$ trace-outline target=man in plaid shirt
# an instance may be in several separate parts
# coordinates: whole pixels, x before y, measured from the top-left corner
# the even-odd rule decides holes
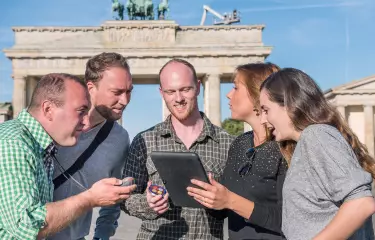
[[[56,144],[63,146],[71,146],[75,144],[83,126],[83,118],[87,115],[87,111],[90,105],[86,85],[77,77],[67,74],[48,74],[40,79],[34,91],[29,108],[21,112],[16,119],[0,124],[0,240],[20,240],[43,239],[67,226],[85,212],[97,206],[105,206],[112,205],[129,197],[130,192],[135,189],[135,185],[128,187],[119,187],[122,181],[117,179],[104,179],[94,184],[89,190],[77,195],[58,202],[52,203],[53,197],[53,185],[52,181],[53,167],[53,162],[56,152]]]
[[[212,124],[204,114],[198,110],[197,97],[200,91],[200,82],[197,78],[194,67],[186,61],[178,59],[173,59],[163,66],[159,73],[160,83],[160,92],[171,114],[165,121],[137,135],[130,146],[130,152],[126,161],[123,177],[134,177],[138,189],[120,206],[124,211],[143,220],[137,239],[141,240],[150,239],[154,240],[163,239],[192,239],[215,240],[223,238],[223,219],[213,210],[179,207],[173,206],[172,202],[168,201],[168,194],[164,196],[152,196],[147,189],[150,184],[164,185],[150,157],[151,151],[171,151],[194,152],[198,154],[206,171],[211,173],[216,177],[221,177],[227,158],[227,153],[233,137],[220,128]]]

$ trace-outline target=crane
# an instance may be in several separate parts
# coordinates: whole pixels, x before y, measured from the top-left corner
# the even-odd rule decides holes
[[[212,9],[208,6],[207,5],[203,5],[203,13],[200,25],[204,25],[204,23],[206,19],[207,12],[210,12],[220,20],[215,19],[214,21],[214,25],[231,25],[229,24],[240,22],[240,18],[238,13],[236,9],[230,14],[224,13],[224,15],[219,14],[219,13]]]

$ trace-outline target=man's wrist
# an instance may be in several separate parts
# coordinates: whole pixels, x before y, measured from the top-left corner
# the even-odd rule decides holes
[[[94,208],[95,207],[96,207],[93,200],[92,193],[91,194],[90,190],[87,190],[83,192],[79,195],[82,197],[85,204],[90,209]]]

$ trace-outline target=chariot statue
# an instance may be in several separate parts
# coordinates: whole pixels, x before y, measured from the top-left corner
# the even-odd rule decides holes
[[[158,18],[159,20],[163,20],[168,18],[168,14],[169,10],[168,0],[161,0],[161,1],[158,6],[157,11],[158,9]]]
[[[155,10],[157,11],[157,20],[163,20],[168,18],[168,14],[169,10],[168,0],[161,0],[157,7],[154,9],[154,5],[152,0],[127,0],[126,4],[125,6],[117,0],[112,0],[112,10],[113,14],[117,14],[118,15],[113,17],[117,20],[124,20],[124,13],[125,9],[126,9],[129,20],[155,20],[154,11]]]
[[[141,20],[154,20],[154,6],[152,0],[128,0],[126,5],[127,13],[130,21],[131,20],[137,20],[138,18]]]
[[[118,20],[124,20],[124,5],[117,0],[112,0],[112,12],[114,13],[118,12],[117,13],[118,16],[114,16],[115,19]]]

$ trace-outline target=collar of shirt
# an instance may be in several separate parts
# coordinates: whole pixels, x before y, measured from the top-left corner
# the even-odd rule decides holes
[[[51,142],[47,147],[45,150],[46,154],[47,154],[51,156],[56,156],[57,154],[58,149],[57,148],[55,144],[53,143],[55,142]]]
[[[41,149],[46,150],[47,148],[53,141],[52,139],[37,120],[29,114],[25,108],[23,111],[21,111],[17,118],[17,119],[25,125],[31,134],[38,143],[39,144]]]
[[[200,112],[201,115],[204,121],[203,130],[202,132],[196,141],[197,142],[201,142],[205,140],[208,137],[212,138],[215,142],[219,142],[218,138],[217,138],[214,126],[203,112]],[[172,137],[176,139],[178,139],[172,124],[171,117],[171,113],[161,125],[157,126],[157,132],[161,135],[159,136],[168,137]]]

